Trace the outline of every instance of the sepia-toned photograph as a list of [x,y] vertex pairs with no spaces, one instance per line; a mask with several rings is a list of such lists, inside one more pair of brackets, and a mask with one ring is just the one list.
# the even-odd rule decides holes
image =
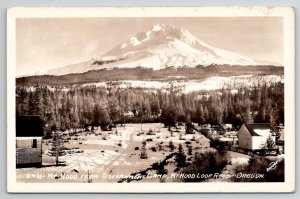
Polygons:
[[[289,8],[197,8],[162,8],[73,8],[14,8],[8,11],[8,133],[8,184],[10,192],[218,192],[278,191],[287,192],[295,190],[295,162],[294,69],[294,34],[293,9]],[[42,187],[39,191],[33,187]]]

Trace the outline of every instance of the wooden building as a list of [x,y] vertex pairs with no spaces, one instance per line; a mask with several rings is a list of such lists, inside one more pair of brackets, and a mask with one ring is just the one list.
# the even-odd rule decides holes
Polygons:
[[275,144],[275,136],[272,132],[272,128],[271,128],[270,124],[264,123],[255,123],[251,124],[243,124],[241,128],[239,130],[237,134],[238,142],[238,147],[242,149],[255,150],[262,150],[268,139],[271,138],[274,142]]
[[42,138],[44,134],[43,126],[43,122],[39,116],[17,116],[16,119],[16,166],[19,167],[42,166]]

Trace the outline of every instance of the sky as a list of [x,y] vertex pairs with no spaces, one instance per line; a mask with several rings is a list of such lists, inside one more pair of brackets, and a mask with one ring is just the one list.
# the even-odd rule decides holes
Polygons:
[[183,17],[148,18],[134,17],[132,18],[116,17],[114,18],[18,18],[16,24],[16,59],[17,75],[27,74],[31,74],[39,71],[43,71],[89,60],[94,57],[99,57],[114,47],[140,32],[147,32],[154,24],[169,24],[187,29],[189,32],[200,40],[214,47],[235,52],[255,60],[273,62],[283,64],[283,20],[279,17]]

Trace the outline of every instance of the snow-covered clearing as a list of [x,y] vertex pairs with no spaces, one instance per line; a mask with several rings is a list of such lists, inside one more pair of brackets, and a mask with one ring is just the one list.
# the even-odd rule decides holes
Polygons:
[[[232,76],[226,77],[216,76],[212,77],[202,80],[166,80],[162,81],[154,80],[124,80],[112,82],[101,82],[89,83],[81,85],[82,87],[89,86],[93,86],[106,88],[111,86],[111,84],[116,87],[125,89],[128,88],[140,88],[151,89],[170,90],[171,87],[178,89],[185,93],[189,93],[197,91],[206,90],[215,90],[225,88],[230,88],[233,94],[238,92],[237,87],[249,87],[256,86],[260,83],[264,82],[268,84],[279,82],[283,82],[284,81],[282,76],[274,75],[259,76],[249,75],[242,75],[238,76]],[[33,88],[29,88],[32,90]]]
[[[65,161],[66,166],[55,166],[55,158],[47,155],[47,151],[51,146],[50,140],[44,140],[43,147],[43,166],[40,168],[23,168],[17,169],[17,182],[87,182],[89,172],[89,178],[93,178],[93,182],[116,182],[120,180],[118,177],[131,174],[147,168],[152,164],[161,160],[169,154],[178,150],[178,145],[181,143],[186,154],[188,154],[188,145],[192,146],[193,152],[203,152],[210,150],[208,141],[202,134],[186,135],[184,125],[171,134],[166,127],[164,129],[162,124],[127,124],[126,127],[119,127],[115,128],[111,131],[102,131],[96,128],[95,132],[82,132],[71,136],[65,132],[64,140],[67,140],[64,147],[68,148],[67,155],[60,157],[59,161]],[[140,159],[142,144],[145,140],[146,146],[147,159]],[[171,151],[169,144],[171,140],[175,147],[174,151]],[[159,179],[152,179],[153,182],[159,181]],[[150,128],[153,132],[149,133]],[[187,155],[187,158],[192,156]]]

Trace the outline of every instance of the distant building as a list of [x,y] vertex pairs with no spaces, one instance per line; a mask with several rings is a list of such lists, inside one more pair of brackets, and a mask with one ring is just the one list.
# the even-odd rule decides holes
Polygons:
[[43,122],[39,116],[17,116],[16,119],[16,165],[17,167],[40,166],[42,165],[42,138],[44,134],[43,126]]
[[134,113],[131,111],[127,111],[129,112],[125,112],[124,115],[126,117],[134,117]]
[[233,126],[231,125],[233,124],[224,124],[223,127],[226,131],[231,131]]
[[243,124],[241,128],[239,130],[237,134],[238,140],[238,147],[243,149],[256,150],[261,150],[263,145],[265,145],[269,137],[275,142],[275,135],[272,134],[272,129],[270,125],[271,124],[263,123],[255,123],[251,124]]

